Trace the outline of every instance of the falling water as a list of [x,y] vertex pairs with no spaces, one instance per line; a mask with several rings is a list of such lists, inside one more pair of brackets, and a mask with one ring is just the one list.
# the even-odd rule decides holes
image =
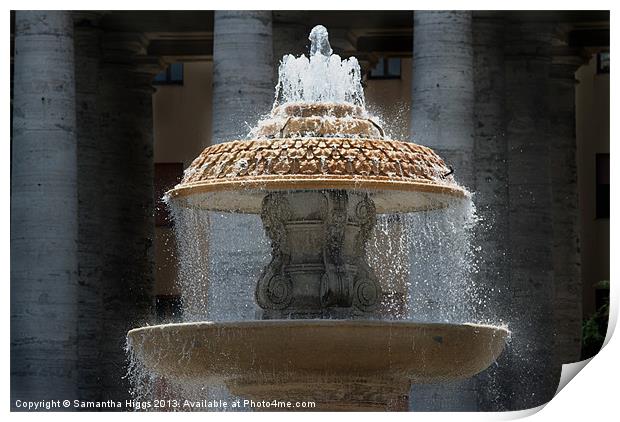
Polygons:
[[[470,245],[477,219],[472,202],[467,199],[454,199],[448,208],[412,213],[379,215],[366,251],[369,264],[373,267],[386,295],[382,305],[386,310],[385,315],[393,319],[405,319],[423,322],[489,322],[489,315],[486,309],[485,292],[476,288],[473,275],[477,272],[476,252]],[[253,301],[255,281],[270,258],[269,241],[263,229],[255,230],[254,215],[209,212],[205,210],[172,205],[179,250],[179,285],[183,299],[183,321],[190,322],[209,320],[253,320],[260,309]],[[261,245],[262,255],[256,259],[248,245]],[[233,252],[221,246],[233,238],[237,247]],[[230,297],[231,281],[246,280],[232,287],[237,296]],[[235,262],[235,277],[224,272],[231,267],[230,262]],[[232,228],[226,221],[234,218],[238,224]],[[232,301],[239,301],[236,306],[223,305]]]

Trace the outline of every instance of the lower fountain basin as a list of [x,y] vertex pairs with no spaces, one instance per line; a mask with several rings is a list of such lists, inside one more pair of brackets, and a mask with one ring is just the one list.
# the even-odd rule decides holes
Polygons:
[[128,332],[128,344],[137,359],[143,362],[148,370],[170,379],[211,383],[225,383],[233,394],[259,400],[315,400],[332,408],[361,408],[384,408],[408,393],[409,383],[441,382],[470,377],[487,368],[503,351],[509,331],[503,328],[485,325],[462,324],[422,323],[404,321],[345,320],[262,320],[258,321],[181,323],[138,328]]

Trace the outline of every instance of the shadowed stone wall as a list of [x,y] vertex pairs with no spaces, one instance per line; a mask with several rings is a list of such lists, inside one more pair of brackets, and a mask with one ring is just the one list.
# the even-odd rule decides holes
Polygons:
[[556,47],[551,68],[549,104],[550,114],[550,142],[553,230],[553,260],[555,293],[554,312],[555,337],[557,358],[561,363],[569,363],[579,361],[581,352],[582,322],[582,285],[580,243],[579,234],[581,227],[579,219],[579,200],[577,180],[577,152],[575,110],[575,72],[585,61],[575,51],[569,48],[560,40],[560,46]]
[[[475,195],[476,211],[481,220],[476,228],[475,245],[480,248],[479,272],[475,276],[476,283],[488,305],[479,310],[481,314],[499,324],[509,322],[510,297],[507,284],[509,275],[507,250],[508,230],[508,204],[507,145],[505,137],[505,80],[504,35],[506,20],[499,16],[475,17],[473,22],[475,101],[475,146],[474,153],[476,190]],[[506,377],[510,362],[503,353],[495,365],[478,375],[478,410],[504,410],[508,407],[509,381]]]
[[553,302],[554,298],[552,244],[553,232],[550,167],[551,163],[550,154],[548,104],[551,58],[551,25],[547,23],[515,22],[509,25],[506,34],[506,137],[508,148],[508,249],[510,265],[508,293],[511,303],[510,312],[510,328],[513,333],[510,346],[506,351],[512,363],[510,380],[512,392],[511,409],[521,409],[534,407],[549,401],[557,388],[560,367],[553,359],[554,353]]
[[101,183],[98,192],[105,207],[101,220],[101,237],[104,266],[102,273],[100,323],[102,327],[99,343],[101,372],[100,388],[104,400],[129,394],[128,381],[122,379],[126,372],[125,335],[128,330],[153,322],[153,304],[154,264],[153,241],[154,232],[153,195],[152,79],[161,68],[158,61],[145,56],[145,40],[141,34],[106,32],[103,37],[98,92],[98,127],[100,139],[98,154]]

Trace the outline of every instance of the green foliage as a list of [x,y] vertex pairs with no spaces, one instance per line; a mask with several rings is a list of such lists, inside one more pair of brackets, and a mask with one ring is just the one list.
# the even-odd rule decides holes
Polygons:
[[[587,359],[596,355],[603,346],[607,330],[609,317],[609,303],[604,303],[590,318],[584,319],[582,327],[582,348],[581,359]],[[609,289],[609,281],[605,280],[597,283],[596,287],[600,289]]]
[[610,284],[609,280],[601,280],[603,281],[599,281],[594,287],[597,289],[604,289],[609,290],[610,286]]

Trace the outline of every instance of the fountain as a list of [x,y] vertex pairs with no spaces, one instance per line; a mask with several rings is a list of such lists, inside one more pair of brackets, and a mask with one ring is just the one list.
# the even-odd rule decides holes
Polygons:
[[365,109],[359,66],[355,58],[344,60],[332,53],[325,28],[319,25],[311,31],[311,57],[283,57],[275,102],[270,116],[262,120],[250,134],[252,139],[227,142],[207,147],[188,168],[181,183],[168,193],[169,200],[177,207],[199,210],[259,214],[265,231],[271,242],[271,259],[255,282],[255,300],[261,311],[255,321],[206,321],[143,327],[128,332],[128,346],[132,354],[150,372],[179,382],[224,383],[232,394],[256,400],[316,401],[318,410],[335,409],[402,409],[411,383],[439,382],[471,377],[493,363],[504,348],[508,330],[491,325],[419,322],[386,318],[380,303],[386,295],[364,253],[378,215],[410,213],[448,207],[455,201],[467,199],[469,193],[455,182],[450,168],[431,149],[413,143],[388,140],[382,128]]

